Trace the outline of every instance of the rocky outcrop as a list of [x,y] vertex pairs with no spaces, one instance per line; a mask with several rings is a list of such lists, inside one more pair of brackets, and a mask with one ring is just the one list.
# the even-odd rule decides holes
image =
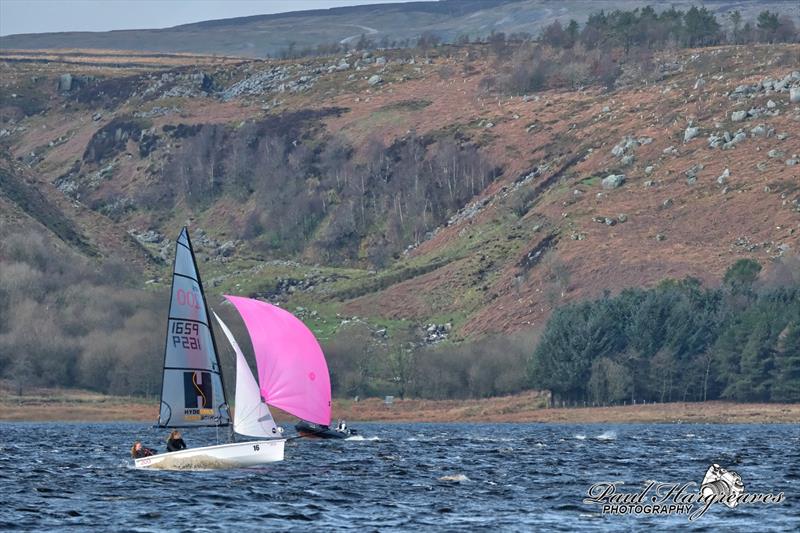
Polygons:
[[612,174],[602,180],[601,184],[604,189],[612,189],[617,188],[623,184],[625,180],[625,174],[620,174],[616,175]]
[[[793,91],[800,91],[800,71],[793,71],[782,78],[778,80],[768,77],[765,78],[756,84],[750,85],[745,84],[739,85],[729,94],[729,98],[735,99],[752,98],[760,94],[785,93],[790,93],[790,102]],[[800,101],[800,95],[798,95],[798,101]]]

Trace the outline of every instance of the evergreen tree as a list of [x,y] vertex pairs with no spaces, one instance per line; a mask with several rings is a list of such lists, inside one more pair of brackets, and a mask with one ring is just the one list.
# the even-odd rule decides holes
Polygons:
[[770,43],[774,42],[777,31],[780,25],[778,13],[773,13],[767,10],[765,10],[758,15],[757,22],[757,27],[760,33],[760,39]]
[[567,42],[566,48],[572,48],[579,38],[580,30],[578,22],[571,18],[566,30]]
[[771,400],[779,402],[800,402],[800,319],[785,328],[779,336],[776,354],[774,383],[771,393]]
[[713,14],[704,7],[699,9],[693,6],[688,10],[684,16],[684,21],[688,47],[702,46],[706,46],[718,43],[720,39],[720,26]]
[[734,293],[740,292],[747,293],[751,291],[753,283],[757,278],[762,268],[760,264],[756,261],[751,259],[740,259],[730,267],[727,270],[723,278],[723,283]]
[[733,26],[731,40],[734,44],[738,44],[740,39],[741,23],[742,19],[741,12],[737,10],[730,13],[729,17]]

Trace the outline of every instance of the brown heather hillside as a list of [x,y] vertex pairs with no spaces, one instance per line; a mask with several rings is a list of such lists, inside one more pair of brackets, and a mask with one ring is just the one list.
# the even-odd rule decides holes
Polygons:
[[[1,187],[3,232],[29,217],[51,229],[46,214],[58,213],[93,253],[141,259],[148,277],[163,278],[168,267],[156,260],[171,254],[171,241],[184,223],[205,236],[195,239],[209,291],[266,295],[306,314],[314,330],[328,335],[346,315],[389,326],[453,323],[453,338],[539,327],[555,306],[627,287],[653,285],[665,278],[697,277],[712,287],[735,260],[750,257],[768,266],[774,258],[800,250],[800,103],[791,103],[788,91],[764,90],[762,79],[783,80],[800,88],[800,45],[767,45],[659,52],[652,58],[657,77],[626,71],[611,92],[596,86],[511,95],[490,86],[504,71],[484,45],[467,48],[445,47],[431,53],[385,52],[386,65],[356,55],[299,61],[239,61],[176,55],[112,55],[101,52],[1,52],[0,64],[0,145],[7,155],[0,166],[5,182],[21,180],[35,188],[49,207],[32,208]],[[325,239],[343,207],[337,194],[324,192],[325,214],[293,251],[266,248],[246,235],[250,218],[266,209],[261,198],[222,191],[197,201],[178,183],[164,185],[165,175],[214,186],[214,179],[232,179],[237,148],[278,133],[319,153],[334,138],[351,146],[353,166],[369,161],[371,143],[400,146],[413,136],[442,147],[448,139],[474,147],[500,174],[423,238],[392,242],[407,250],[375,265],[367,255],[371,245],[393,237],[379,219],[353,244],[353,256],[335,259],[323,253]],[[300,176],[303,191],[323,189],[332,177],[317,165],[314,175]],[[625,174],[622,186],[604,189],[600,181],[612,174]],[[725,150],[721,144],[741,129],[747,137]],[[733,122],[732,112],[752,110],[755,115]],[[688,126],[700,128],[694,138],[684,141]],[[719,146],[711,147],[709,136],[720,136]]]

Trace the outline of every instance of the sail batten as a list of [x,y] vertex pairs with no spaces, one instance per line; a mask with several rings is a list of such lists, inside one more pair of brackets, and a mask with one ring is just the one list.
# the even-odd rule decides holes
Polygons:
[[209,324],[207,306],[187,230],[183,228],[177,241],[165,346],[161,403],[158,425],[164,427],[187,427],[228,425],[230,420],[213,331]]
[[302,322],[289,312],[267,303],[248,298],[225,295],[227,299],[234,305],[243,319],[253,344],[258,371],[258,379],[261,395],[268,404],[308,421],[329,426],[331,414],[331,398],[330,379],[327,364],[319,344],[313,334]]

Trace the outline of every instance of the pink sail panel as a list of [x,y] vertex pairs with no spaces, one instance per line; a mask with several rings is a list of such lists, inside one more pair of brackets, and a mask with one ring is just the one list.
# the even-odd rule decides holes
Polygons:
[[331,416],[331,392],[329,371],[322,351],[312,332],[292,314],[278,307],[254,299],[225,295],[227,299],[234,305],[244,320],[252,342],[257,363],[260,391],[266,403],[290,413],[304,420],[323,425],[329,425]]

